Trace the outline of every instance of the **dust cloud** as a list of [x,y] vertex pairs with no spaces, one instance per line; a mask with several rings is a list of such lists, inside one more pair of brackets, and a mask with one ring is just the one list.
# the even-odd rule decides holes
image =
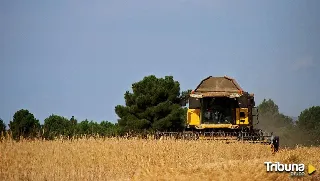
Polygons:
[[260,129],[264,131],[269,133],[273,132],[273,135],[278,136],[279,136],[280,143],[281,147],[286,147],[291,148],[295,147],[299,145],[305,145],[306,134],[295,125],[294,122],[290,123],[285,123],[281,117],[276,117],[265,115],[259,115],[259,121],[255,120],[255,128]]

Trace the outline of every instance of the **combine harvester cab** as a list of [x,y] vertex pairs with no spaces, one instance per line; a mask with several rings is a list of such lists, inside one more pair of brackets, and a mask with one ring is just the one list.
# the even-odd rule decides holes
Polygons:
[[253,127],[258,124],[258,110],[255,106],[254,94],[250,94],[242,89],[235,80],[226,76],[222,77],[215,77],[209,76],[200,82],[194,91],[192,91],[188,99],[189,104],[188,108],[186,124],[186,130],[183,135],[186,137],[201,139],[215,139],[230,140],[251,142],[255,143],[272,144],[273,142],[271,133],[267,133]]

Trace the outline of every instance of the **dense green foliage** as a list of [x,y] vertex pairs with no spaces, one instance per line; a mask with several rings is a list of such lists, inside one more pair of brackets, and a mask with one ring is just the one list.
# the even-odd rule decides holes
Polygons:
[[175,81],[172,76],[167,76],[164,78],[158,78],[153,75],[145,77],[143,80],[132,84],[133,93],[126,91],[124,97],[126,105],[118,105],[114,108],[116,113],[120,118],[118,121],[120,126],[124,128],[125,132],[131,130],[137,132],[144,130],[176,131],[184,128],[184,118],[185,113],[184,109],[180,105],[182,95],[180,92],[180,86],[179,82]]
[[[72,115],[71,119],[52,114],[44,120],[44,124],[40,125],[39,121],[27,110],[23,109],[19,110],[14,114],[13,119],[9,124],[9,129],[14,139],[19,139],[20,137],[31,138],[38,136],[48,139],[53,139],[60,136],[70,137],[74,136],[85,135],[114,136],[123,135],[128,132],[142,132],[159,130],[162,131],[178,131],[184,129],[187,112],[187,108],[180,105],[188,102],[188,97],[191,90],[181,92],[179,82],[174,80],[172,76],[167,76],[163,78],[158,78],[153,75],[144,77],[141,81],[132,84],[132,92],[126,91],[124,95],[125,105],[116,105],[115,111],[119,118],[116,124],[106,121],[98,123],[92,120],[84,120],[79,122]],[[280,136],[280,144],[286,146],[294,146],[295,144],[314,145],[320,145],[320,106],[313,106],[302,111],[296,123],[289,117],[281,113],[277,104],[272,99],[264,100],[258,105],[259,115],[259,120],[255,127],[270,132],[274,132],[274,134]],[[0,119],[0,132],[7,129],[4,121]]]
[[47,139],[53,139],[56,137],[61,136],[59,135],[70,137],[80,135],[89,135],[110,136],[115,136],[119,134],[117,125],[107,121],[102,121],[99,125],[99,123],[92,121],[84,120],[78,123],[77,122],[73,116],[69,121],[68,119],[61,116],[56,115],[52,115],[50,116],[44,120],[44,132],[43,137]]
[[315,144],[313,145],[320,145],[320,106],[313,106],[309,108],[302,111],[297,122],[297,126],[300,130],[300,131],[304,133],[304,135],[302,135],[303,141],[307,142],[305,143],[309,145]]
[[54,138],[55,136],[62,135],[66,135],[70,136],[71,134],[71,121],[68,120],[68,119],[61,116],[56,115],[52,115],[50,116],[44,120],[44,137],[48,139],[49,138]]
[[13,138],[18,139],[20,138],[20,136],[24,137],[28,137],[32,138],[35,137],[40,128],[40,125],[39,120],[36,119],[33,114],[28,111],[29,110],[21,109],[15,113],[13,117],[13,121],[10,121],[9,126],[12,133]]

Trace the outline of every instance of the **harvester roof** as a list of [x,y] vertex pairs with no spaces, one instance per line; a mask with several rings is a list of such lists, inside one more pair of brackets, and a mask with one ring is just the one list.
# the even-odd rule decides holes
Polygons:
[[222,77],[215,77],[209,76],[201,81],[194,91],[193,94],[203,97],[239,97],[243,92],[242,88],[239,85],[235,80],[231,78],[226,76]]

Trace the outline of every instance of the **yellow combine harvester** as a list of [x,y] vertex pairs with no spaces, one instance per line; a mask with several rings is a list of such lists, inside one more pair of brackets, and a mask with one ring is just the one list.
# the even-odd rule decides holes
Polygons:
[[186,106],[186,102],[189,103],[188,107],[186,125],[186,130],[182,133],[169,132],[159,133],[163,136],[172,136],[190,139],[209,139],[228,140],[256,142],[261,143],[270,144],[275,140],[278,144],[279,138],[273,139],[272,134],[265,133],[261,130],[253,128],[258,124],[258,110],[255,106],[254,94],[251,94],[243,90],[235,80],[226,76],[222,77],[215,77],[209,76],[200,82],[196,89],[192,91],[188,98],[188,101],[184,101],[183,106]]

